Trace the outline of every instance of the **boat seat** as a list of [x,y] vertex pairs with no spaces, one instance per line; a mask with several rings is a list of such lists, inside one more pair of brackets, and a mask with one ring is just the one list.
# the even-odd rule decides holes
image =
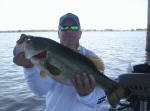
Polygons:
[[[118,82],[124,86],[127,87],[131,90],[131,94],[130,97],[134,97],[138,98],[139,101],[143,101],[140,104],[140,111],[147,111],[147,109],[150,110],[150,74],[148,73],[125,73],[127,74],[123,74],[119,76],[119,78]],[[147,104],[146,106],[143,104]],[[146,110],[143,110],[144,109]]]
[[150,99],[150,74],[146,73],[125,73],[127,74],[123,74],[119,76],[119,83],[126,87],[128,87],[131,91],[132,92],[131,95],[137,96],[144,99],[144,98],[146,99]]

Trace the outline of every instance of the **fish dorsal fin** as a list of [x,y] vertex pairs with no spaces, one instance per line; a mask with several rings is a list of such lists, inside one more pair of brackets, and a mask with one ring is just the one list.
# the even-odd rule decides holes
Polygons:
[[100,58],[96,56],[86,56],[87,58],[93,62],[96,67],[98,71],[104,71],[104,64],[101,58]]
[[[100,57],[95,56],[91,56],[85,55],[92,63],[93,61],[93,63],[96,67],[98,71],[102,71],[103,73],[104,69],[104,64],[102,60],[103,59],[98,58]],[[82,56],[83,54],[81,52],[74,47],[72,46],[66,46],[76,52],[81,54]]]
[[[86,55],[87,58],[93,62],[96,67],[98,71],[104,71],[104,65],[102,59],[98,58],[100,57],[94,56],[90,56]],[[81,52],[74,47],[72,46],[66,46],[69,48],[78,53],[82,54],[83,55]]]
[[40,71],[40,75],[42,78],[46,78],[47,76],[46,72],[42,70]]

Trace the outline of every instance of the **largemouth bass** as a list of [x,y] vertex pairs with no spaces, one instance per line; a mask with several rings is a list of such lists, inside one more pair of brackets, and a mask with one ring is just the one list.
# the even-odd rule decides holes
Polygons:
[[109,102],[112,107],[115,108],[118,103],[119,103],[120,99],[128,97],[130,93],[129,89],[126,88],[122,86],[118,83],[112,80],[105,75],[97,69],[97,68],[94,62],[85,56],[73,50],[58,43],[57,42],[47,38],[39,37],[34,36],[24,35],[26,39],[24,41],[24,50],[26,58],[31,60],[32,63],[40,68],[42,74],[46,73],[49,76],[58,82],[68,85],[72,85],[72,80],[76,75],[77,74],[83,74],[84,71],[87,75],[92,74],[95,79],[97,88],[98,87],[103,88],[107,96]]

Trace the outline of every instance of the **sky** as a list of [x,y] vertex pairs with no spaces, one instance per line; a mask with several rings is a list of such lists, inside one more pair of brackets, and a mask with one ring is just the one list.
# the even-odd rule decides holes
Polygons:
[[146,28],[147,26],[147,8],[148,0],[0,0],[0,30],[21,30],[42,29],[56,29],[58,28],[59,18],[63,15],[69,12],[76,14],[79,17],[82,30],[83,29],[101,29],[99,30],[108,29],[127,29]]

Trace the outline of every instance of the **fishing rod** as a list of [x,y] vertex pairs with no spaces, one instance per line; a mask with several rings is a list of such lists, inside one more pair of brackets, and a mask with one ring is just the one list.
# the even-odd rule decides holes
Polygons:
[[146,43],[146,49],[147,57],[147,61],[149,61],[150,59],[150,1],[148,0],[148,8],[147,21],[147,30]]

